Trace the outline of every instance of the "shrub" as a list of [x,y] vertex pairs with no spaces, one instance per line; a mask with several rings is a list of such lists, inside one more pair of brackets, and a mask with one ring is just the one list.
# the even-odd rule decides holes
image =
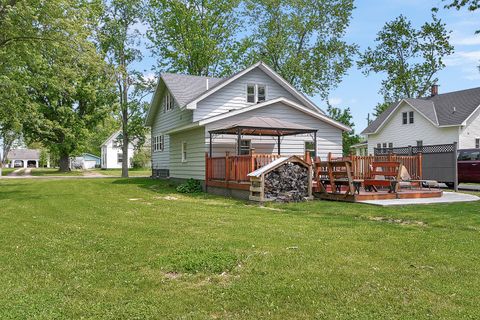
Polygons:
[[202,192],[202,187],[199,181],[198,180],[190,179],[188,181],[178,186],[177,186],[176,190],[181,193],[197,193]]
[[151,162],[151,154],[149,149],[143,148],[142,148],[135,153],[133,157],[133,168],[146,168],[150,166]]

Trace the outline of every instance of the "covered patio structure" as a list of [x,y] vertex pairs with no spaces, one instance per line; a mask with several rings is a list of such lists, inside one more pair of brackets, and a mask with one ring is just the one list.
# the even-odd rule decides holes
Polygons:
[[[250,184],[248,174],[261,167],[281,157],[281,138],[287,136],[306,134],[313,134],[313,152],[312,156],[316,158],[317,150],[317,129],[310,128],[302,125],[274,118],[266,117],[252,117],[229,125],[209,131],[209,151],[206,155],[206,185],[233,189],[248,190]],[[242,155],[242,147],[241,142],[243,136],[268,136],[276,138],[277,150],[277,154],[256,154],[252,149],[248,154]],[[236,155],[232,156],[227,152],[225,156],[213,157],[214,138],[219,135],[236,135]],[[309,161],[310,153],[305,152],[305,155],[296,155]]]

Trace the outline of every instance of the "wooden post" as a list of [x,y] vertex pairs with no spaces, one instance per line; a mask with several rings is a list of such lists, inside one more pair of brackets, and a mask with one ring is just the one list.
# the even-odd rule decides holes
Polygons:
[[280,148],[281,137],[279,134],[277,137],[277,154],[280,155],[281,153],[281,146]]
[[418,175],[420,180],[423,179],[423,174],[422,170],[423,162],[423,155],[420,151],[417,155],[417,169]]
[[208,152],[205,152],[205,190],[207,193],[208,189],[209,173],[209,165]]
[[328,158],[328,161],[332,161],[332,154],[330,151],[328,154],[327,160]]
[[256,170],[255,165],[255,150],[253,149],[251,149],[250,158],[251,156],[250,168],[250,172],[252,172]]
[[237,130],[237,155],[238,157],[241,153],[241,130],[239,127]]
[[229,164],[229,153],[230,152],[226,151],[225,162],[225,181],[227,185],[228,188],[229,175],[230,171]]

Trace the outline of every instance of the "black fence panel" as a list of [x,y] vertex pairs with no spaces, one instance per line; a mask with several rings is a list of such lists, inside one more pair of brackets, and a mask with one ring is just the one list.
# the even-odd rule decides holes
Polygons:
[[389,154],[406,155],[415,155],[422,152],[422,178],[426,180],[434,180],[454,185],[454,189],[457,190],[458,181],[457,162],[457,144],[456,142],[452,144],[431,145],[419,146],[414,146],[391,148],[374,148],[374,155],[385,155]]

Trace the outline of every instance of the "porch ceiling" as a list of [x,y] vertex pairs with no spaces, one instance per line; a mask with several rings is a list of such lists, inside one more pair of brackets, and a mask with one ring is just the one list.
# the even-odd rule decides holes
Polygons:
[[225,127],[209,131],[212,134],[226,134],[264,136],[283,136],[310,133],[316,132],[317,130],[309,127],[274,118],[266,117],[253,117],[231,124]]

